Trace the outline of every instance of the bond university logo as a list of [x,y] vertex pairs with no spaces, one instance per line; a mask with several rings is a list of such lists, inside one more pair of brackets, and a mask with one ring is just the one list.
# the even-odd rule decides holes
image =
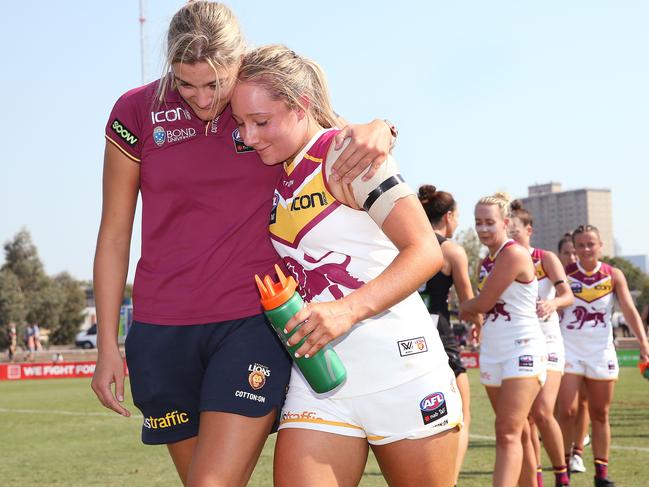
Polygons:
[[139,138],[133,134],[133,132],[126,127],[119,119],[114,119],[113,123],[111,124],[111,128],[115,134],[121,138],[125,142],[130,146],[133,147],[137,144]]

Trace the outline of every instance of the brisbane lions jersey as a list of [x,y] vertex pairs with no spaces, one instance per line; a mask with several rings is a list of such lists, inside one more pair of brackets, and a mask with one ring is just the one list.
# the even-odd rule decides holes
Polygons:
[[[352,209],[335,199],[327,184],[326,165],[334,161],[327,159],[336,130],[327,130],[317,133],[289,165],[285,163],[276,190],[269,228],[273,245],[282,258],[286,267],[298,282],[301,295],[307,302],[326,302],[342,298],[378,276],[397,256],[398,250],[365,210]],[[420,376],[436,368],[448,368],[448,361],[434,323],[420,297],[415,292],[399,303],[378,315],[359,322],[346,335],[331,342],[349,372],[346,383],[335,393],[335,397],[350,397],[388,389]],[[291,387],[309,388],[302,376],[295,367],[291,379]],[[402,178],[393,175],[388,178],[398,185],[404,185]],[[360,206],[369,204],[367,200],[358,202]]]
[[[536,313],[536,302],[538,294],[538,281],[534,278],[528,282],[514,281],[505,290],[492,308],[486,314],[482,332],[481,357],[502,360],[519,354],[520,349],[525,347],[532,341],[544,342]],[[492,272],[499,254],[503,249],[516,244],[514,240],[507,239],[493,257],[489,255],[482,261],[479,278],[478,289],[481,290]]]
[[601,350],[613,345],[613,338],[611,322],[611,315],[614,302],[614,284],[611,266],[605,263],[599,262],[593,271],[589,272],[583,269],[578,262],[567,265],[566,270],[568,281],[575,298],[573,305],[563,310],[561,325],[564,341],[569,342],[579,343],[580,347],[597,350]]

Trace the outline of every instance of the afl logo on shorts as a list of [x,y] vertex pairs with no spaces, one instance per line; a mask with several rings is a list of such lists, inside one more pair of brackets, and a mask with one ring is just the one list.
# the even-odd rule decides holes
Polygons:
[[448,413],[443,392],[435,392],[428,395],[420,401],[420,408],[424,424],[426,425],[436,421],[448,414]]
[[156,126],[153,131],[153,137],[154,141],[157,146],[162,146],[164,143],[166,139],[166,133],[163,127],[159,126]]
[[254,148],[246,145],[240,135],[239,129],[237,127],[232,133],[232,137],[235,145],[235,149],[237,153],[243,153],[252,151],[256,150]]

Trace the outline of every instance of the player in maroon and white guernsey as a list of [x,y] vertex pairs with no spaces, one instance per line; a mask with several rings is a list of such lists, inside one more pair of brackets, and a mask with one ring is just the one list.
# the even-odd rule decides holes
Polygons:
[[[132,226],[138,193],[142,198],[142,246],[134,283],[134,321],[125,345],[134,404],[143,412],[142,439],[146,444],[166,444],[183,483],[194,485],[245,485],[282,406],[292,363],[262,314],[253,275],[268,273],[278,258],[268,239],[267,225],[280,168],[264,167],[255,151],[244,144],[231,117],[229,99],[245,46],[236,20],[228,8],[215,2],[191,1],[174,15],[168,32],[167,65],[162,79],[125,93],[116,103],[106,126],[102,219],[97,244],[94,279],[99,329],[97,366],[91,387],[105,406],[127,417],[130,413],[123,407],[124,369],[117,342],[119,312],[127,271]],[[390,127],[379,119],[368,126],[354,127],[354,140],[339,161],[338,174],[349,178],[367,168],[371,160],[379,164],[386,159],[392,139]],[[335,143],[350,135],[348,128]],[[365,164],[347,172],[361,160]]]
[[478,296],[460,305],[460,319],[470,321],[478,313],[484,313],[485,317],[480,336],[480,374],[496,416],[496,458],[493,477],[493,486],[516,486],[519,480],[525,485],[534,484],[536,477],[536,469],[534,464],[523,470],[523,445],[529,444],[529,426],[527,420],[532,405],[545,379],[546,371],[546,352],[545,341],[539,325],[536,306],[538,287],[534,266],[528,251],[507,236],[510,222],[509,197],[501,192],[480,199],[475,208],[475,227],[481,242],[490,251],[481,264]]
[[249,51],[243,60],[232,102],[233,112],[246,142],[256,148],[264,164],[282,167],[269,224],[272,243],[297,281],[307,304],[286,325],[287,334],[302,323],[288,341],[291,346],[306,337],[295,355],[308,357],[330,342],[347,368],[347,381],[326,394],[315,394],[297,368],[293,369],[275,450],[274,473],[275,485],[312,487],[359,484],[371,446],[389,486],[452,487],[462,413],[461,396],[433,320],[416,291],[420,284],[442,267],[442,254],[422,207],[402,177],[392,157],[370,181],[347,184],[331,179],[331,168],[339,153],[332,144],[337,117],[331,108],[323,72],[317,64],[278,44]]
[[510,206],[512,216],[509,231],[511,237],[530,252],[536,271],[538,290],[537,313],[546,344],[547,352],[547,376],[546,381],[534,402],[530,417],[530,434],[534,452],[534,458],[525,458],[525,461],[536,463],[538,482],[542,482],[541,452],[538,431],[540,431],[544,446],[552,463],[556,486],[568,485],[569,481],[561,429],[554,415],[554,410],[563,373],[565,355],[559,320],[558,310],[572,304],[574,298],[568,285],[562,263],[553,252],[532,247],[530,242],[533,232],[533,218],[531,213],[523,207],[519,200],[514,200]]
[[649,344],[638,312],[634,305],[624,274],[618,269],[600,261],[602,245],[598,229],[591,225],[581,225],[572,234],[578,261],[566,267],[566,274],[575,299],[573,305],[565,309],[561,323],[566,353],[566,367],[559,394],[559,416],[567,452],[574,436],[574,427],[577,408],[577,394],[583,381],[586,385],[592,429],[592,447],[595,460],[595,486],[602,487],[615,485],[608,478],[608,459],[610,444],[609,408],[612,401],[615,382],[618,376],[618,363],[613,341],[611,318],[613,303],[615,298],[625,318],[640,343],[640,360],[649,360]]

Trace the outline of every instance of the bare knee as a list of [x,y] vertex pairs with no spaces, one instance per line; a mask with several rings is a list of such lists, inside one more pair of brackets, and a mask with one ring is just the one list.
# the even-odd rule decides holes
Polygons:
[[608,423],[609,417],[609,407],[607,404],[606,406],[593,408],[591,407],[590,412],[589,410],[591,422]]

